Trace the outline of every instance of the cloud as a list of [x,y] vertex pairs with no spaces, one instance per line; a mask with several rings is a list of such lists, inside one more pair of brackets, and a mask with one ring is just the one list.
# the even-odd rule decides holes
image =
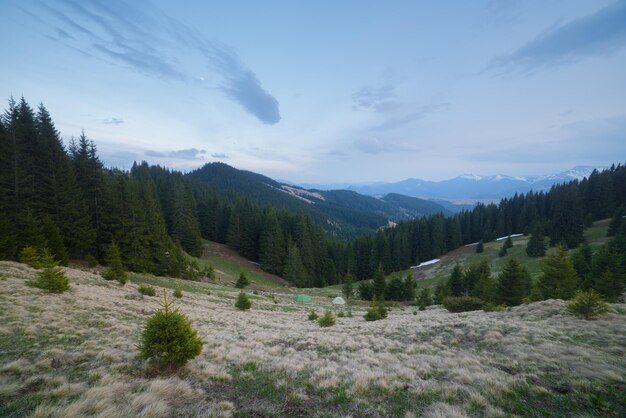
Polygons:
[[103,123],[109,125],[117,125],[124,124],[125,122],[122,118],[112,117],[103,120]]
[[390,117],[382,123],[372,127],[372,131],[383,131],[392,129],[403,126],[424,118],[428,115],[435,113],[448,108],[450,104],[446,103],[420,106],[415,110],[406,110],[402,113],[398,113]]
[[413,144],[409,142],[391,139],[371,138],[356,139],[353,144],[356,149],[368,154],[394,153],[403,152],[417,152],[422,149],[416,144]]
[[540,68],[576,62],[588,57],[609,54],[613,53],[626,46],[626,1],[620,0],[594,13],[548,30],[521,48],[509,54],[495,58],[490,65],[489,69],[519,70],[527,72]]
[[153,150],[146,150],[143,155],[158,158],[171,158],[185,160],[191,160],[202,159],[204,154],[206,154],[206,150],[203,149],[199,150],[195,148],[190,148],[188,149],[174,150],[166,152],[162,152]]
[[231,158],[226,154],[222,153],[215,153],[210,155],[212,156],[210,157],[217,159],[227,159]]
[[128,68],[146,75],[188,83],[197,80],[197,65],[191,57],[204,59],[207,67],[215,72],[221,79],[219,89],[231,100],[241,105],[244,110],[257,118],[263,123],[273,125],[281,120],[278,100],[264,89],[256,74],[242,62],[238,55],[228,47],[206,39],[202,35],[143,1],[140,6],[123,0],[82,2],[73,0],[58,0],[54,2],[37,1],[37,7],[23,9],[26,14],[46,24],[51,30],[46,36],[74,50]]
[[363,87],[352,95],[352,109],[356,111],[373,109],[378,112],[384,112],[398,108],[401,105],[395,100],[397,96],[395,92],[395,85],[389,83],[377,88],[370,86]]

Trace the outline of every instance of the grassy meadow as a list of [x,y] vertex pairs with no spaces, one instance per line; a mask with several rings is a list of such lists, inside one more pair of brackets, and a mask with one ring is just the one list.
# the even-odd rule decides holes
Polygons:
[[[0,262],[0,417],[223,417],[238,416],[401,417],[624,416],[626,412],[626,304],[613,304],[611,313],[596,321],[585,321],[566,315],[563,301],[553,300],[521,306],[502,312],[471,312],[452,315],[437,305],[421,312],[410,306],[394,308],[387,319],[375,322],[364,321],[365,304],[351,306],[352,316],[338,317],[336,326],[324,328],[306,318],[311,308],[320,313],[331,308],[332,289],[313,294],[312,303],[296,304],[289,289],[247,289],[252,302],[252,311],[238,311],[233,305],[239,290],[223,283],[199,283],[134,274],[125,286],[103,280],[98,274],[66,267],[72,290],[57,296],[25,284],[36,274],[32,268],[15,262]],[[191,320],[205,344],[201,354],[176,373],[163,375],[136,357],[136,345],[145,320],[157,309],[164,289],[170,295],[173,288],[182,288],[184,297],[172,300]],[[138,283],[157,286],[157,297],[141,296],[137,290]]]

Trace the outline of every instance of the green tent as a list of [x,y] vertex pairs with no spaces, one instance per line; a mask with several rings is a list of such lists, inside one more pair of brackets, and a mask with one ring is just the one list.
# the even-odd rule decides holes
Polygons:
[[309,295],[303,294],[296,294],[294,297],[294,301],[302,303],[309,302],[311,301],[311,297]]

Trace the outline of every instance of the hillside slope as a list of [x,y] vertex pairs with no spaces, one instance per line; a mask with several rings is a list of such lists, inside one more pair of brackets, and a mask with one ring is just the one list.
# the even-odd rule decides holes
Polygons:
[[505,312],[450,314],[436,306],[415,315],[410,310],[394,309],[385,321],[364,322],[362,307],[353,307],[354,316],[339,318],[335,327],[322,328],[306,318],[308,309],[330,310],[330,298],[314,298],[311,304],[297,305],[289,294],[251,294],[252,312],[237,311],[233,305],[238,289],[198,282],[174,304],[189,317],[205,344],[202,354],[175,375],[160,375],[136,358],[136,344],[145,320],[158,306],[158,297],[140,297],[133,282],[122,287],[87,272],[65,268],[73,288],[63,295],[52,295],[25,285],[35,271],[19,263],[0,262],[2,281],[0,327],[0,416],[62,417],[67,416],[142,416],[146,417],[265,416],[416,416],[565,416],[577,414],[610,417],[623,416],[626,367],[626,305],[613,304],[614,312],[599,320],[587,322],[565,315],[563,302],[554,300],[517,307]]

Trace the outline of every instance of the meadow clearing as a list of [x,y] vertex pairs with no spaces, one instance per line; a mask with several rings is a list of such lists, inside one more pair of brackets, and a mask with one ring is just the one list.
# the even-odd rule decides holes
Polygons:
[[[624,416],[626,412],[626,304],[613,304],[611,313],[597,321],[585,321],[566,315],[563,301],[553,300],[525,305],[502,312],[449,313],[437,305],[422,312],[411,306],[393,308],[387,319],[368,323],[362,318],[367,305],[361,303],[351,307],[352,316],[339,317],[335,326],[324,328],[307,319],[308,311],[333,309],[327,295],[314,296],[310,304],[295,304],[288,289],[248,292],[253,305],[251,311],[238,311],[233,305],[239,290],[229,286],[158,279],[157,296],[148,298],[137,293],[137,283],[149,281],[148,276],[135,276],[123,287],[84,270],[65,268],[72,290],[58,296],[26,285],[36,270],[15,262],[0,262],[0,416],[63,417],[162,417],[295,416],[350,417],[406,416],[445,417],[488,416]],[[160,293],[182,286],[183,298],[172,300],[191,320],[205,344],[202,353],[177,373],[163,375],[136,358],[136,346],[144,322],[158,306]]]

